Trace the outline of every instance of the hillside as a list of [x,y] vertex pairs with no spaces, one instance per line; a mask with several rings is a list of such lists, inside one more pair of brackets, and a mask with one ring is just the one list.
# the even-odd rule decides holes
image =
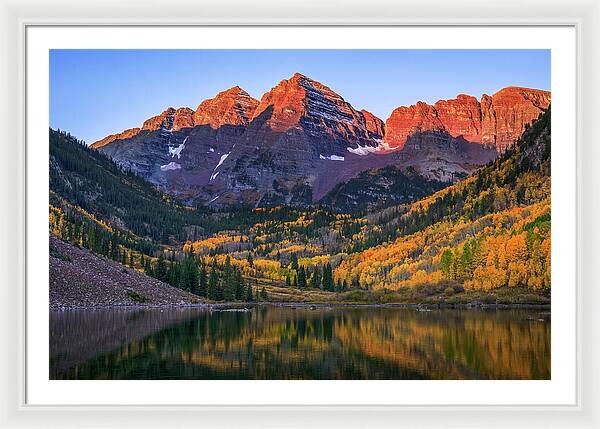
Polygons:
[[145,275],[137,270],[125,267],[118,263],[96,255],[85,249],[81,249],[57,239],[54,235],[50,235],[50,283],[49,296],[51,308],[105,306],[144,305],[197,304],[203,302],[200,298]]
[[417,173],[411,167],[404,171],[392,166],[379,169],[373,169],[362,172],[357,176],[345,182],[337,184],[327,195],[321,199],[320,203],[326,206],[333,207],[337,210],[344,213],[363,213],[376,210],[384,207],[409,203],[432,194],[437,191],[449,185],[449,183],[436,180],[430,180]]
[[101,152],[89,148],[83,143],[68,134],[49,129],[50,151],[50,176],[49,180],[50,204],[66,214],[74,223],[89,220],[106,230],[118,229],[132,239],[143,240],[159,243],[175,243],[213,233],[222,230],[256,222],[251,213],[242,207],[225,213],[215,213],[210,210],[182,205],[178,200],[165,194],[139,176],[121,167]]
[[490,290],[506,286],[535,290],[550,289],[550,146],[551,122],[549,109],[541,118],[525,131],[515,146],[493,163],[467,179],[406,207],[396,217],[379,217],[377,228],[366,229],[357,236],[358,241],[384,243],[350,255],[343,260],[335,271],[335,277],[358,283],[372,289],[395,289],[447,282],[449,296],[462,288]]
[[[50,230],[62,239],[119,262],[177,287],[214,300],[245,300],[247,290],[264,300],[269,293],[276,299],[297,295],[316,296],[321,292],[339,292],[339,297],[328,297],[327,301],[374,302],[466,302],[483,299],[480,292],[491,291],[500,302],[548,302],[550,287],[550,109],[521,135],[521,139],[497,159],[464,180],[435,192],[434,183],[429,184],[432,194],[416,201],[377,210],[372,206],[365,215],[337,213],[325,207],[306,209],[283,206],[219,212],[181,207],[134,175],[130,183],[140,182],[141,195],[149,201],[157,194],[156,204],[184,227],[188,218],[199,225],[196,238],[180,238],[173,233],[168,243],[137,236],[103,206],[113,189],[127,188],[130,176],[100,154],[95,167],[75,171],[62,156],[53,160],[63,167],[54,172],[62,181],[79,183],[73,196],[57,185],[55,196],[61,206],[51,206]],[[368,197],[371,192],[386,196],[386,191],[397,196],[394,186],[405,186],[404,191],[418,198],[417,190],[411,188],[414,180],[425,181],[422,177],[387,168],[374,173],[362,173],[351,185]],[[97,197],[104,204],[91,204],[87,183],[91,183],[92,174],[106,162],[114,185],[109,193],[100,192]],[[165,236],[173,224],[154,222],[159,237]],[[72,150],[83,150],[82,161],[90,150],[71,140],[64,144]],[[340,185],[336,198],[349,200]],[[103,178],[97,180],[96,189],[103,189]]]

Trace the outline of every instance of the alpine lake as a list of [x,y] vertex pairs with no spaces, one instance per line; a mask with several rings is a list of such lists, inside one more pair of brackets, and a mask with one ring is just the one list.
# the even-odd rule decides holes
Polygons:
[[154,380],[221,379],[244,380],[325,379],[551,379],[551,324],[549,311],[540,309],[434,309],[366,306],[323,306],[263,304],[243,307],[177,307],[50,310],[50,379]]

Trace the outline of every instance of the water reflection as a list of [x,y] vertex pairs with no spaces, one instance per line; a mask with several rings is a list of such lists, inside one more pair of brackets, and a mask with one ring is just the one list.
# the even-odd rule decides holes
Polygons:
[[548,316],[533,311],[517,310],[482,311],[470,310],[443,310],[420,312],[413,309],[381,308],[290,308],[259,306],[247,312],[211,311],[205,309],[81,310],[50,313],[50,378],[55,379],[550,379],[550,321]]

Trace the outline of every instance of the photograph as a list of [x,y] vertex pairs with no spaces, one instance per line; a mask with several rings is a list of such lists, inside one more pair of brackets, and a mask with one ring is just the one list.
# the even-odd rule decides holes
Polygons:
[[[49,49],[49,122],[48,126],[49,350],[48,358],[49,380],[552,380],[551,355],[551,49]],[[555,129],[556,145],[572,145]],[[562,104],[556,88],[556,119]]]

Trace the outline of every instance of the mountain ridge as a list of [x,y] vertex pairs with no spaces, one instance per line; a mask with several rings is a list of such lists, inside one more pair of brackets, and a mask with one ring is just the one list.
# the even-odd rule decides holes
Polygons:
[[[307,206],[319,201],[338,184],[346,181],[369,169],[393,166],[403,169],[410,167],[427,179],[452,183],[492,160],[515,142],[522,130],[541,114],[550,102],[550,92],[517,87],[506,87],[491,96],[482,96],[481,102],[469,95],[459,94],[456,99],[438,101],[433,106],[423,102],[397,108],[385,122],[365,109],[357,110],[329,87],[296,72],[291,78],[282,80],[257,101],[237,85],[199,104],[196,110],[170,107],[158,115],[145,121],[141,128],[134,128],[106,137],[89,146],[103,152],[124,168],[135,172],[168,193],[189,201],[213,205],[247,204],[251,206],[270,206],[280,204]],[[497,118],[496,111],[503,113]]]
[[[454,137],[462,136],[468,141],[486,144],[495,144],[495,138],[489,135],[479,136],[481,124],[477,127],[472,124],[463,124],[469,120],[480,122],[493,119],[484,117],[483,109],[489,109],[493,104],[494,97],[503,99],[495,105],[506,104],[505,98],[517,98],[517,102],[529,102],[537,111],[529,108],[525,113],[525,117],[529,121],[521,120],[519,132],[508,133],[512,140],[509,144],[503,143],[502,150],[514,143],[524,129],[525,123],[529,124],[548,108],[550,101],[550,91],[511,85],[496,91],[493,95],[483,94],[480,100],[470,94],[460,93],[454,98],[437,100],[433,105],[419,100],[415,104],[396,107],[385,121],[365,109],[357,111],[364,119],[365,127],[377,139],[382,139],[383,146],[377,149],[386,151],[401,150],[408,135],[399,143],[397,138],[384,136],[384,129],[394,125],[395,117],[407,111],[426,118],[428,109],[435,116],[424,123],[417,120],[409,134],[425,130],[446,130]],[[330,94],[354,110],[349,103],[328,87],[300,73],[295,73],[291,78],[282,80],[262,96],[260,101],[254,98],[242,88],[237,85],[218,93],[212,98],[202,101],[194,111],[188,107],[169,107],[160,114],[145,120],[141,127],[130,128],[119,133],[111,134],[91,144],[91,148],[99,148],[115,140],[129,138],[143,130],[159,130],[163,125],[172,130],[209,124],[215,129],[224,124],[237,125],[247,125],[261,115],[272,102],[272,93],[277,92],[280,86],[291,86],[300,84],[305,89],[311,86]],[[236,110],[239,115],[238,120],[219,121],[220,117],[232,114],[226,107]],[[467,118],[459,111],[459,123],[449,122],[447,118],[458,109],[466,110]],[[286,127],[286,123],[275,120],[271,128],[276,131]],[[467,115],[474,104],[478,110],[474,117]],[[174,116],[171,123],[165,120],[168,115]],[[394,146],[390,145],[390,141],[394,141]],[[230,106],[223,105],[229,102]]]
[[401,150],[409,137],[419,131],[445,131],[453,137],[462,137],[468,141],[496,147],[497,151],[501,153],[514,144],[527,126],[550,106],[550,92],[541,90],[514,86],[509,86],[499,90],[491,96],[483,94],[480,100],[468,94],[459,94],[453,99],[438,100],[433,105],[420,101],[410,106],[401,106],[395,109],[386,121],[386,134],[383,144],[390,150]]

